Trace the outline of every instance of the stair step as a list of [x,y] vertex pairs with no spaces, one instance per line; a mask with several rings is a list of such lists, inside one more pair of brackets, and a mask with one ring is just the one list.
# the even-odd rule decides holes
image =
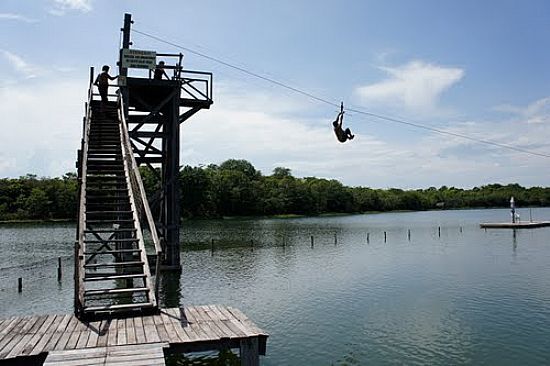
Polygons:
[[114,228],[112,229],[107,229],[87,230],[89,229],[84,230],[85,235],[86,234],[101,233],[115,233],[121,232],[119,233],[130,232],[137,232],[137,229],[133,228],[120,228],[116,229]]
[[129,238],[127,239],[119,239],[99,240],[84,240],[84,243],[90,244],[97,243],[113,242],[116,243],[127,243],[136,242],[139,240],[136,238]]
[[143,266],[145,262],[137,261],[130,261],[126,262],[118,262],[106,263],[86,264],[85,263],[84,268],[113,268],[120,267],[139,266]]
[[89,177],[87,177],[89,183],[108,183],[104,181],[124,181],[126,180],[125,176],[114,176],[112,175],[106,176],[92,175]]
[[149,290],[148,288],[144,287],[140,287],[138,288],[129,288],[107,289],[102,289],[86,290],[84,294],[84,296],[95,295],[116,294],[127,293],[144,292],[148,292]]
[[87,187],[86,190],[88,192],[102,192],[107,193],[107,192],[111,193],[115,193],[120,192],[120,193],[124,192],[128,192],[128,189],[126,188],[122,189],[101,189],[93,188],[91,189]]
[[[99,281],[107,281],[125,279],[129,279],[144,278],[147,276],[144,274],[130,274],[120,275],[116,274],[118,275],[101,276],[103,275],[96,276],[86,277],[85,276],[84,281],[88,282]],[[85,274],[88,275],[90,274]]]
[[138,310],[142,308],[149,308],[154,306],[154,304],[150,302],[145,303],[141,303],[123,304],[110,305],[100,306],[84,307],[84,312],[107,312],[119,310],[129,310],[133,309]]
[[112,160],[114,159],[109,160],[105,159],[90,159],[89,157],[87,162],[88,166],[112,166],[123,167],[124,165],[123,161],[121,159],[117,160]]
[[[91,203],[96,205],[99,204],[108,204],[106,205],[120,204],[124,205],[125,204],[129,204],[129,199],[127,195],[123,196],[118,195],[87,195],[86,200],[87,198],[87,202],[84,204],[89,204]],[[91,202],[95,200],[99,200],[102,202]],[[122,185],[120,182],[118,185]]]
[[108,172],[117,171],[123,172],[124,170],[124,166],[120,164],[114,165],[99,165],[93,164],[88,166],[88,171],[103,171]]
[[133,223],[134,221],[134,219],[119,219],[105,220],[100,219],[96,220],[86,220],[87,223],[92,224],[116,224]]
[[85,211],[86,215],[94,215],[111,214],[131,214],[134,212],[132,211],[109,211],[105,210],[103,211]]
[[118,250],[111,250],[95,252],[84,252],[84,255],[93,255],[110,254],[114,254],[133,253],[137,253],[141,252],[141,249],[122,249]]
[[116,203],[112,201],[108,203],[109,199],[96,199],[98,200],[87,198],[87,202],[85,203],[87,210],[92,211],[96,211],[100,209],[115,210],[117,209],[127,211],[131,209],[131,206],[127,198],[125,202],[121,202],[119,199]]
[[120,181],[118,182],[125,180],[125,176],[124,172],[107,172],[105,171],[101,172],[97,171],[93,171],[91,172],[87,172],[86,176],[88,181],[91,183],[99,184],[100,183],[108,181]]

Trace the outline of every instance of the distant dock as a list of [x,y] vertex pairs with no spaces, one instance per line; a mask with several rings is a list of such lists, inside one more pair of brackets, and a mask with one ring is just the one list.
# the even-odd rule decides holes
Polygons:
[[514,223],[510,222],[502,223],[480,223],[480,228],[503,229],[525,229],[538,228],[543,227],[550,226],[550,221],[540,221],[538,222],[518,222]]

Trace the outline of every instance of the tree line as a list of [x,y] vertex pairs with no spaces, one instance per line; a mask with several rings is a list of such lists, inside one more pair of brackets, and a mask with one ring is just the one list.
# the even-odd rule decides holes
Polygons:
[[[471,189],[464,189],[446,186],[412,190],[392,189],[376,189],[365,187],[349,187],[336,180],[311,177],[298,178],[293,176],[290,169],[282,167],[275,168],[271,175],[264,175],[246,160],[230,159],[218,165],[213,164],[203,167],[185,166],[179,173],[182,216],[186,218],[217,218],[225,216],[263,216],[295,214],[300,215],[317,215],[327,213],[359,213],[376,211],[509,207],[510,196],[515,196],[516,206],[550,206],[550,188],[538,187],[525,188],[517,184],[491,184]],[[76,219],[78,182],[75,173],[68,173],[59,178],[39,178],[33,174],[17,178],[0,178],[0,220],[51,219]],[[148,197],[152,197],[159,185],[156,175],[146,168],[141,170]]]

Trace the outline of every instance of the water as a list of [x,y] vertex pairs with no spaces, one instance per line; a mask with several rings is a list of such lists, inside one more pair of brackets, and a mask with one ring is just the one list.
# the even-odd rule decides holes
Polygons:
[[[239,308],[269,333],[267,356],[261,359],[265,365],[466,364],[537,365],[550,363],[550,228],[516,231],[479,229],[479,222],[509,220],[508,210],[469,210],[401,213],[276,220],[234,220],[186,222],[182,237],[185,244],[182,254],[184,270],[180,278],[164,277],[161,301],[167,306],[219,303]],[[72,311],[72,249],[74,225],[0,226],[0,316],[26,313],[60,313]],[[56,269],[58,256],[67,256],[63,260],[65,271],[62,282],[58,284]],[[550,219],[550,209],[537,209],[532,211],[535,219]],[[16,277],[24,277],[23,294],[17,294]],[[522,218],[529,218],[528,210],[519,210]],[[314,235],[314,248],[311,247],[310,235]],[[214,238],[214,252],[210,249]]]

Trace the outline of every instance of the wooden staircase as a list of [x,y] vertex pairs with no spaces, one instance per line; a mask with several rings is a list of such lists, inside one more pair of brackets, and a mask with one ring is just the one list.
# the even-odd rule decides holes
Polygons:
[[[125,143],[124,134],[128,131],[121,125],[124,121],[119,112],[121,104],[112,102],[102,106],[99,102],[90,97],[84,132],[83,145],[79,167],[80,191],[79,221],[75,254],[75,311],[78,316],[87,318],[116,313],[149,313],[157,311],[156,287],[157,283],[153,281],[149,265],[140,221],[143,216],[143,200],[147,206],[139,173],[135,174],[137,169],[130,145]],[[156,230],[153,223],[154,238],[156,238]]]

